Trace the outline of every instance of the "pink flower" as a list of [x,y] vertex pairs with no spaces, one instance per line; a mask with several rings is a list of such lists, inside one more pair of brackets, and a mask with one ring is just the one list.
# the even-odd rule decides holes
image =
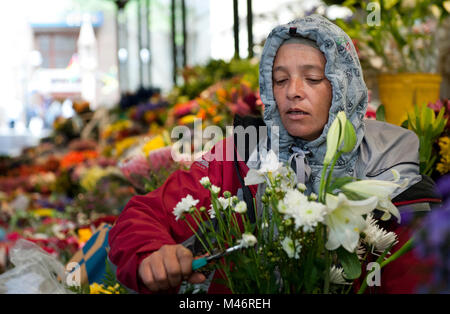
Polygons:
[[428,107],[432,109],[436,112],[439,112],[443,106],[443,104],[441,100],[440,99],[435,103],[434,104],[430,102],[428,103]]
[[154,171],[157,171],[164,167],[165,169],[169,166],[174,162],[171,154],[172,148],[173,147],[169,146],[168,147],[164,147],[156,150],[151,151],[148,157],[149,165],[150,165],[150,169]]
[[150,167],[144,155],[139,155],[131,157],[131,158],[120,165],[119,166],[123,174],[129,179],[130,179],[132,175],[144,176],[144,177],[148,176],[149,170],[150,172]]

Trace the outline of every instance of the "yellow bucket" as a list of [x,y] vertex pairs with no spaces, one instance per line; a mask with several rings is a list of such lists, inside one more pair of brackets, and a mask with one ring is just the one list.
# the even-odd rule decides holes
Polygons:
[[400,73],[398,74],[381,74],[378,76],[379,92],[380,102],[385,106],[385,117],[387,122],[398,125],[407,119],[407,112],[413,109],[415,104],[421,106],[430,102],[435,102],[439,99],[440,85],[442,79],[441,75],[428,73]]

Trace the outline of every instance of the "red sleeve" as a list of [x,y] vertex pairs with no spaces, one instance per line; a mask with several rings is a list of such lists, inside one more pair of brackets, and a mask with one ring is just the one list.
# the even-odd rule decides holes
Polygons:
[[[173,173],[161,187],[144,196],[135,196],[128,203],[120,215],[116,223],[110,231],[108,240],[110,248],[109,255],[111,262],[117,266],[117,278],[124,285],[138,292],[150,292],[138,281],[138,268],[141,261],[150,254],[166,244],[174,244],[181,243],[193,235],[185,221],[180,220],[176,221],[172,211],[177,203],[188,194],[200,201],[196,207],[204,206],[208,208],[210,203],[209,191],[198,182],[203,177],[208,176],[213,184],[221,187],[222,169],[222,164],[216,161],[206,162],[194,162],[189,171],[179,170]],[[190,220],[191,225],[195,226],[194,222]]]

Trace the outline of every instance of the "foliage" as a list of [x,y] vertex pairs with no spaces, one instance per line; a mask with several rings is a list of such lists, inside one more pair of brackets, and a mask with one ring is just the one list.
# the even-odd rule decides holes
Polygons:
[[[449,1],[435,0],[420,1],[412,0],[381,0],[377,1],[361,0],[347,0],[342,4],[355,12],[351,21],[339,19],[335,22],[355,41],[363,67],[371,67],[383,72],[436,72],[438,52],[436,48],[437,42],[436,29],[444,19],[448,17],[450,9]],[[380,10],[379,14],[380,20],[378,25],[369,15],[375,13],[373,4],[379,4]]]
[[443,131],[447,123],[447,119],[444,118],[445,108],[441,108],[436,117],[434,110],[426,106],[418,107],[416,104],[413,112],[408,112],[407,126],[418,135],[420,144],[419,152],[420,168],[420,172],[430,176],[434,169],[433,167],[436,161],[437,156],[433,149],[433,144]]

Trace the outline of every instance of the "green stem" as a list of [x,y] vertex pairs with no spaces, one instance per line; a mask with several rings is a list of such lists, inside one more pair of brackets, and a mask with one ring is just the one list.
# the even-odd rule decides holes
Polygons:
[[325,184],[325,195],[327,190],[330,184],[333,171],[338,159],[339,159],[342,154],[342,153],[340,150],[335,156],[332,162],[330,170],[328,173],[328,175]]
[[[328,294],[329,292],[330,282],[330,278],[331,258],[331,252],[327,250],[327,249],[323,247],[325,250],[324,249],[325,255],[325,271],[324,290],[324,294]],[[322,240],[326,239],[326,229],[324,226],[323,231],[323,235]]]
[[398,258],[410,251],[414,246],[414,239],[412,238],[410,238],[403,246],[388,258],[384,261],[382,262],[380,266],[381,268],[396,260]]
[[324,164],[321,176],[320,186],[319,193],[319,202],[324,203],[325,192],[326,174],[327,169],[329,165],[330,164]]
[[210,251],[201,238],[196,231],[186,219],[185,222],[186,222],[188,226],[195,235],[198,238],[202,245],[209,255],[211,255],[211,252]]

